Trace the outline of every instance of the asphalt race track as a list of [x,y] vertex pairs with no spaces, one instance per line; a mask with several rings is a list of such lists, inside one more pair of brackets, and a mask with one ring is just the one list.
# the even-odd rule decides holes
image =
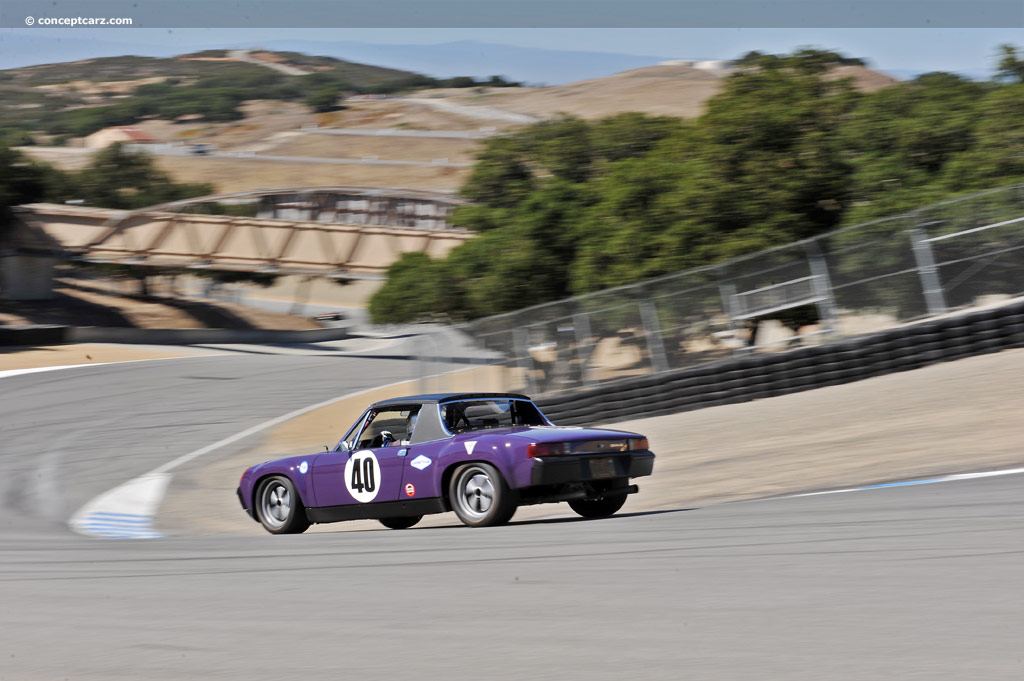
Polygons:
[[[47,679],[557,679],[1024,679],[1024,475],[618,516],[610,519],[532,521],[485,529],[450,527],[302,535],[112,541],[72,536],[62,522],[81,502],[158,464],[283,413],[339,394],[412,377],[407,362],[386,351],[376,356],[260,355],[167,360],[33,374],[2,379],[0,405],[3,518],[0,533],[0,681]],[[58,493],[60,502],[47,505],[47,492]]]

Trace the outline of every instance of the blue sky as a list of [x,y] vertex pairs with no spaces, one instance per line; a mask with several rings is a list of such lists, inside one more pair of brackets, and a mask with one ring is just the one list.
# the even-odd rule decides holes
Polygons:
[[[994,64],[997,45],[1008,42],[1024,48],[1024,29],[1016,29],[286,29],[47,29],[0,29],[0,66],[18,56],[9,52],[4,56],[4,36],[55,39],[45,61],[63,61],[61,42],[123,43],[135,47],[148,44],[156,49],[210,47],[222,44],[252,43],[283,38],[316,41],[354,41],[389,44],[433,44],[465,40],[550,49],[595,51],[680,58],[731,58],[753,49],[771,52],[785,52],[806,44],[834,49],[848,55],[866,58],[877,68],[916,71],[944,70],[967,73],[989,72]],[[9,40],[7,50],[16,50],[21,41]]]

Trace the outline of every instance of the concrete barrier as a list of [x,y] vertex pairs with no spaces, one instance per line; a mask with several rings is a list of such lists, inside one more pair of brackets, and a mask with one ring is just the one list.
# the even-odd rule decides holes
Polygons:
[[97,327],[70,327],[67,334],[67,342],[82,343],[110,343],[172,345],[215,344],[279,344],[312,343],[341,340],[351,337],[348,327],[340,327],[294,331],[278,330],[188,329],[152,329]]
[[65,343],[69,327],[58,325],[0,325],[0,346],[34,346],[57,345]]
[[58,345],[66,343],[109,343],[165,345],[222,344],[284,344],[313,343],[342,340],[350,337],[348,326],[298,331],[274,330],[190,329],[150,329],[103,327],[75,327],[54,325],[10,326],[0,325],[0,346],[35,346]]

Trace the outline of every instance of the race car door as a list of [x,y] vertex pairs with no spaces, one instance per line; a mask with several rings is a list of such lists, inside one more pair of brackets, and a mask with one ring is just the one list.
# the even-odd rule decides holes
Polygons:
[[396,407],[369,411],[352,437],[337,450],[320,455],[313,467],[313,482],[316,505],[321,507],[394,501],[399,498],[402,481],[405,449],[399,445],[406,433],[409,416],[409,408]]

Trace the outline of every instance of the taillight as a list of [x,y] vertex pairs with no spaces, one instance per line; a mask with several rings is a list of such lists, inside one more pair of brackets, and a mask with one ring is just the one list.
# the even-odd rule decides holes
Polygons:
[[647,438],[642,437],[640,438],[631,438],[628,440],[629,450],[634,451],[645,450],[649,450],[649,443]]
[[548,456],[565,454],[568,448],[566,443],[533,443],[528,446],[527,457],[534,458]]

